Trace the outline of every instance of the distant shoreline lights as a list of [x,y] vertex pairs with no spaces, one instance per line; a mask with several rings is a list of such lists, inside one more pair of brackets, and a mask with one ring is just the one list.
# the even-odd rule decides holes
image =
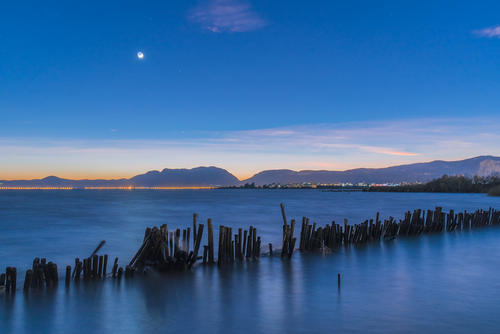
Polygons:
[[0,190],[200,190],[217,189],[217,187],[208,186],[206,187],[146,187],[135,187],[131,186],[125,187],[21,187],[11,186],[13,187],[5,186],[0,186]]

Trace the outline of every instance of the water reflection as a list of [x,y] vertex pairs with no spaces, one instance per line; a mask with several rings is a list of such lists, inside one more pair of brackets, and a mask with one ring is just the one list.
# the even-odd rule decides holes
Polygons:
[[[154,274],[130,279],[72,283],[68,290],[62,282],[57,289],[0,296],[0,333],[100,333],[104,332],[135,333],[205,333],[209,332],[262,333],[286,332],[291,333],[329,332],[376,333],[468,333],[473,330],[480,333],[497,333],[500,327],[497,305],[500,295],[500,258],[500,228],[486,228],[478,230],[405,238],[357,247],[343,247],[328,255],[295,253],[290,260],[282,260],[279,255],[227,266],[223,268],[200,266],[186,274]],[[384,194],[374,198],[371,194],[352,194],[347,198],[341,194],[310,192],[271,192],[264,196],[262,192],[220,192],[135,192],[73,193],[55,194],[56,199],[37,195],[27,198],[25,193],[8,198],[0,192],[0,259],[10,260],[2,265],[18,264],[18,287],[33,256],[43,256],[58,263],[60,268],[92,250],[99,240],[107,239],[106,252],[121,259],[121,263],[138,249],[145,225],[189,226],[193,211],[198,211],[203,219],[211,215],[216,223],[234,227],[255,225],[265,241],[279,245],[281,229],[278,202],[286,201],[289,217],[309,215],[324,224],[339,216],[356,221],[380,211],[384,214],[398,216],[408,209],[432,207],[436,205],[458,209],[472,209],[499,204],[500,200],[472,195]],[[342,275],[340,291],[337,286],[337,273]]]

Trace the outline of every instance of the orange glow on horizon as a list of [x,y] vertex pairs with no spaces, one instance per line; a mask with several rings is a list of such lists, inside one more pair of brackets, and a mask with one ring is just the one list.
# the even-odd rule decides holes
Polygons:
[[38,173],[37,174],[29,173],[17,173],[14,171],[10,172],[0,172],[0,180],[10,181],[23,180],[36,180],[43,179],[50,176],[55,176],[59,178],[65,179],[78,180],[91,180],[102,179],[106,180],[121,179],[127,179],[139,174],[144,173],[148,171],[138,172],[132,175],[128,174],[119,174],[121,173],[113,174],[110,172],[106,173],[78,172],[73,173],[63,172],[50,172],[42,174]]
[[[99,180],[97,179],[107,180],[128,179],[138,175],[143,174],[151,170],[160,170],[163,168],[147,168],[139,169],[135,168],[129,171],[120,170],[96,171],[91,170],[70,172],[66,170],[62,171],[54,170],[37,171],[36,174],[26,170],[0,170],[0,180],[10,181],[21,180],[36,180],[43,179],[49,176],[55,176],[63,179],[80,180]],[[239,181],[245,181],[259,172],[267,170],[288,169],[296,171],[307,170],[318,170],[343,171],[358,168],[382,168],[416,162],[405,158],[403,161],[396,162],[392,161],[378,161],[370,164],[337,162],[325,161],[303,161],[296,163],[293,162],[286,166],[275,165],[258,167],[260,169],[246,170],[228,170],[228,172],[233,174]],[[406,158],[413,158],[413,153],[405,154]],[[167,167],[170,168],[179,168],[177,167]]]

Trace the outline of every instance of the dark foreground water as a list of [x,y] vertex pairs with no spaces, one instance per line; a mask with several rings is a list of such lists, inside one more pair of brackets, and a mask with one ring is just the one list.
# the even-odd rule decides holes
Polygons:
[[[357,247],[344,248],[329,255],[295,253],[291,261],[283,261],[278,257],[263,257],[257,262],[238,264],[223,270],[203,266],[183,275],[136,277],[132,280],[81,283],[66,289],[62,283],[56,290],[25,294],[20,289],[14,297],[0,295],[0,333],[102,333],[106,332],[135,333],[309,333],[332,332],[359,333],[500,333],[500,228],[492,228],[408,238]],[[440,207],[457,210],[500,207],[500,199],[481,195],[445,194],[339,193],[310,190],[220,190],[198,191],[0,191],[0,272],[10,265],[18,267],[18,287],[22,286],[24,271],[30,267],[33,257],[44,257],[57,263],[60,271],[76,257],[87,257],[101,239],[108,241],[102,251],[113,257],[119,256],[121,266],[128,262],[140,245],[145,227],[167,223],[170,229],[191,225],[192,213],[197,212],[202,223],[210,216],[216,225],[240,227],[256,226],[265,246],[269,242],[279,247],[281,236],[280,202],[285,202],[289,218],[306,216],[323,225],[334,219],[341,223],[347,217],[353,224],[372,217],[380,210],[382,217],[401,217],[407,209]],[[341,289],[337,288],[337,272],[342,274]]]

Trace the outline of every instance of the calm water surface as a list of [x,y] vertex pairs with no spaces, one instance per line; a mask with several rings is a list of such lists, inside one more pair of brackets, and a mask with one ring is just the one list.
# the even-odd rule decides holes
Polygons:
[[[223,270],[201,267],[182,275],[136,277],[132,280],[81,283],[66,290],[63,283],[58,289],[24,295],[21,290],[13,297],[0,295],[0,333],[101,333],[106,331],[128,333],[210,333],[222,332],[233,333],[309,333],[313,332],[378,333],[500,333],[500,228],[486,228],[478,230],[402,239],[359,247],[344,248],[330,255],[296,253],[291,261],[283,261],[278,257],[263,257],[256,263],[237,264]],[[281,236],[280,202],[286,203],[288,218],[307,216],[322,225],[347,218],[353,224],[372,217],[379,211],[382,217],[401,217],[406,210],[419,208],[428,209],[441,205],[444,209],[467,210],[492,207],[500,209],[500,199],[482,195],[464,194],[333,193],[313,190],[81,191],[0,191],[0,271],[11,265],[18,268],[18,286],[22,285],[25,270],[30,267],[33,257],[44,257],[58,263],[61,273],[64,266],[90,254],[101,239],[108,241],[102,251],[113,257],[118,256],[122,265],[126,264],[140,246],[145,227],[167,223],[170,229],[191,226],[192,212],[198,212],[201,223],[210,217],[216,226],[257,227],[264,244],[270,242],[279,247]],[[337,289],[336,273],[342,273],[342,287]]]

